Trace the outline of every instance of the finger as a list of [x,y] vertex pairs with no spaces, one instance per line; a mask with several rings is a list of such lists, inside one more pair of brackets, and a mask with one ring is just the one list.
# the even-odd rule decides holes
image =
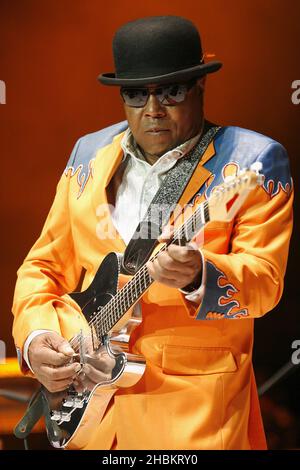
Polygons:
[[150,277],[156,281],[166,285],[170,287],[177,288],[182,288],[190,284],[201,271],[202,266],[201,263],[199,269],[199,263],[191,265],[184,264],[180,263],[180,270],[176,271],[169,271],[160,267],[157,260],[147,263],[147,266]]
[[176,280],[178,276],[180,274],[178,271],[174,270],[168,270],[161,266],[158,259],[156,259],[153,263],[154,275],[154,279],[158,280],[160,283],[164,279],[172,280]]
[[42,347],[39,352],[39,363],[41,364],[45,364],[55,366],[61,366],[67,363],[70,359],[70,357],[63,354],[64,353],[57,352],[48,347]]
[[201,260],[201,255],[198,249],[196,250],[191,248],[191,246],[186,247],[182,247],[177,245],[170,245],[167,249],[167,251],[170,257],[176,261],[178,261],[182,263],[190,263],[197,260]]
[[171,261],[167,262],[169,266],[173,266],[175,269],[169,269],[162,265],[159,259],[158,259],[153,263],[153,267],[155,272],[155,276],[159,278],[160,283],[163,278],[172,280],[173,279],[180,282],[195,276],[195,266],[189,264],[185,264],[177,262],[171,259]]
[[185,280],[183,281],[176,279],[170,279],[162,277],[158,280],[156,281],[165,286],[167,286],[173,288],[181,288],[185,285],[187,285],[187,283]]
[[190,263],[182,263],[181,261],[175,260],[170,256],[168,252],[161,253],[156,259],[157,263],[153,265],[161,269],[161,274],[168,272],[170,274],[165,277],[173,277],[177,278],[177,274],[188,275],[192,275],[194,271],[194,266]]
[[58,334],[52,334],[47,337],[47,340],[50,345],[54,350],[63,354],[67,356],[71,356],[75,354],[74,350],[72,348],[68,342]]
[[101,382],[110,380],[111,378],[111,371],[108,373],[104,373],[103,371],[95,369],[95,368],[90,365],[86,364],[83,369],[83,371],[86,375],[87,378],[91,381],[96,384]]
[[111,372],[115,365],[116,364],[116,360],[112,357],[107,354],[108,353],[103,353],[103,352],[99,354],[94,356],[86,356],[86,363],[90,365],[96,369],[101,371],[105,373]]
[[153,263],[154,262],[150,261],[146,263],[146,265],[150,278],[154,279],[155,272],[154,271]]
[[168,271],[161,268],[157,260],[154,261],[150,263],[148,270],[151,277],[151,278],[159,282],[165,283],[163,282],[167,281],[176,281],[180,276],[181,278],[181,273],[180,273],[173,271]]
[[66,380],[55,381],[45,382],[43,383],[46,388],[52,393],[54,393],[62,391],[67,389],[73,382],[72,380],[68,379]]
[[198,252],[199,251],[199,247],[195,241],[191,241],[187,243],[186,246],[187,249],[193,250]]
[[73,381],[73,386],[74,386],[77,393],[83,393],[85,389],[85,388],[82,382],[77,378]]
[[87,389],[91,391],[92,391],[95,386],[95,385],[100,384],[107,383],[110,377],[107,377],[106,375],[102,378],[98,376],[93,378],[93,381],[86,373],[82,372],[73,382],[73,386],[75,386],[75,390],[79,393],[85,392],[83,391]]
[[[77,381],[76,384],[76,390],[78,393],[82,393],[86,390],[92,391],[97,384],[98,382],[91,381],[86,375],[82,381]],[[103,381],[99,382],[102,383],[103,383]],[[105,381],[106,383],[106,380]]]
[[172,239],[174,232],[174,226],[170,225],[169,225],[165,227],[164,228],[159,238],[158,237],[158,241],[162,243],[162,242],[166,242]]
[[75,363],[68,366],[62,367],[50,367],[47,365],[42,365],[40,368],[40,373],[52,381],[54,381],[68,379],[75,377],[77,373],[81,370],[81,365],[77,363]]
[[75,352],[67,341],[65,341],[65,342],[59,345],[58,346],[57,351],[67,356],[72,357],[75,353]]
[[150,277],[154,280],[161,283],[165,284],[169,286],[174,287],[178,280],[176,276],[179,274],[171,271],[165,275],[166,273],[165,272],[161,272],[154,263],[155,262],[150,262],[152,263],[147,264],[147,267]]

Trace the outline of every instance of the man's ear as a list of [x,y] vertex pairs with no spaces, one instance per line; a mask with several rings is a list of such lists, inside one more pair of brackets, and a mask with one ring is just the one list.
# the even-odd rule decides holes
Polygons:
[[206,75],[204,75],[204,76],[198,79],[197,81],[197,85],[202,92],[204,92],[205,88],[206,79]]

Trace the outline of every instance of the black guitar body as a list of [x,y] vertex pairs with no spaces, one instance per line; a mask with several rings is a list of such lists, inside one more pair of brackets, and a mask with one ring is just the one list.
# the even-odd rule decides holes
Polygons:
[[[80,331],[70,342],[77,355],[72,359],[82,364],[82,371],[78,376],[79,385],[73,383],[66,391],[55,393],[51,393],[42,386],[41,392],[44,404],[48,437],[53,446],[59,448],[68,446],[72,448],[82,448],[85,442],[93,428],[93,423],[100,421],[110,400],[119,387],[126,387],[134,385],[143,375],[145,368],[145,358],[130,353],[128,345],[131,332],[143,321],[133,314],[120,330],[110,329],[106,332],[106,327],[110,327],[111,319],[119,316],[118,312],[112,312],[108,322],[107,316],[101,316],[102,310],[118,293],[120,271],[122,256],[112,252],[105,257],[89,287],[84,292],[76,292],[69,294],[80,307],[89,325],[89,334]],[[105,354],[114,359],[115,364],[110,373],[110,378],[103,379],[103,358]],[[86,363],[93,369],[93,381],[84,372]],[[99,382],[95,383],[95,377],[99,374]]]

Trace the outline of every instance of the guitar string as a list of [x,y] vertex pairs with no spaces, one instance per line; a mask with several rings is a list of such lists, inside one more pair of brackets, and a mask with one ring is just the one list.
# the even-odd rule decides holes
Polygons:
[[[119,306],[125,309],[125,313],[139,298],[143,292],[141,292],[136,298],[133,294],[133,287],[136,291],[137,284],[141,279],[145,278],[145,283],[144,290],[150,286],[152,282],[145,265],[144,265],[128,283],[115,295],[113,299],[105,305],[96,318],[95,323],[89,323],[97,328],[101,326],[101,331],[97,331],[101,334],[106,334],[122,317],[124,313],[120,316],[115,318],[114,312],[118,309],[114,308]],[[172,243],[178,238],[179,242],[183,238],[182,235],[187,235],[186,239],[191,239],[189,233],[191,227],[194,232],[193,224],[197,223],[197,219],[200,215],[200,221],[203,227],[208,220],[206,220],[208,213],[208,201],[204,201],[189,218],[186,222],[181,225],[174,233],[173,239],[171,239],[168,245],[163,246],[161,250],[150,260],[154,259]],[[229,189],[234,188],[244,180],[245,183],[249,177],[245,176],[243,178],[239,178],[238,182],[233,182],[226,187]],[[109,322],[113,317],[113,323]],[[129,294],[132,296],[130,300]],[[128,300],[126,304],[126,296]]]
[[[92,336],[93,332],[92,328],[95,327],[97,333],[98,329],[98,335],[102,335],[109,331],[113,325],[109,329],[111,314],[115,308],[115,304],[121,306],[121,309],[125,309],[125,313],[130,307],[130,303],[132,304],[138,300],[139,296],[137,296],[133,302],[129,302],[129,305],[126,304],[126,296],[132,290],[132,286],[136,284],[135,281],[143,283],[143,290],[140,294],[141,296],[145,289],[149,287],[153,281],[150,277],[147,270],[145,264],[136,274],[123,288],[111,301],[111,308],[107,303],[99,313],[97,318],[92,320],[89,324],[91,331]],[[182,231],[182,226],[174,232],[173,241],[171,238],[170,243],[175,241]],[[74,337],[71,344],[75,350],[76,346],[75,342],[79,343],[82,342],[82,338]],[[150,259],[155,259],[161,252],[166,249],[167,245],[164,245],[155,256]],[[99,326],[102,326],[101,331],[99,331]],[[123,292],[122,296],[119,294]],[[105,315],[107,318],[105,321]],[[116,322],[114,320],[114,325]],[[195,214],[192,215],[195,217]]]
[[[126,303],[126,297],[132,291],[132,287],[137,285],[136,281],[141,281],[141,279],[145,278],[144,290],[150,286],[153,281],[148,273],[146,266],[144,265],[128,283],[104,306],[95,319],[94,319],[88,324],[91,329],[94,327],[102,335],[107,333],[124,314],[117,318],[113,317],[115,322],[110,326],[111,313],[115,310],[115,304],[124,308],[125,306],[125,314],[132,304],[136,302],[143,292],[141,292],[139,296],[130,302],[128,306]],[[186,223],[181,225],[174,233],[172,239],[159,250],[150,260],[154,259],[172,243],[177,240],[180,241],[184,232],[189,230],[193,225],[193,223],[197,224],[197,218],[202,216],[199,206],[195,212],[191,215]],[[81,337],[74,337],[70,344],[75,347],[77,346],[74,343],[76,340],[79,344],[83,342]],[[208,205],[206,200],[200,205],[204,207],[204,211]],[[97,327],[102,326],[101,333]],[[201,219],[200,221],[203,227],[204,224]],[[105,316],[107,317],[106,320],[102,321]]]
[[[126,284],[126,289],[124,285],[125,292],[124,296],[119,298],[119,303],[121,303],[121,307],[125,307],[126,310],[135,302],[137,301],[141,294],[141,292],[138,294],[134,293],[134,289],[137,293],[137,285],[142,279],[144,284],[144,288],[149,287],[150,278],[146,269],[142,270],[139,270],[132,282]],[[180,243],[180,241],[183,237],[184,234],[186,239],[190,239],[190,235],[191,234],[187,233],[191,226],[194,232],[194,226],[196,222],[197,214],[193,213],[190,222],[188,226],[184,224],[177,231],[174,235],[173,240],[170,240],[170,244],[171,243],[178,239]],[[108,311],[104,311],[102,315],[108,314],[108,321],[102,322],[103,329],[109,330],[112,325],[110,325],[111,314],[114,309],[109,309]],[[116,319],[113,314],[114,323],[119,320],[118,316]],[[149,279],[144,280],[146,274]],[[159,253],[151,259],[155,259]],[[128,297],[131,298],[129,301]],[[130,297],[127,295],[130,294]],[[121,302],[124,301],[124,304]],[[165,249],[165,247],[162,248]]]
[[[144,265],[123,288],[119,290],[113,298],[105,305],[103,307],[95,318],[90,321],[89,325],[92,330],[94,326],[96,330],[101,325],[101,330],[96,331],[100,335],[107,334],[110,329],[121,319],[124,314],[124,312],[119,318],[114,316],[115,307],[125,308],[125,313],[139,298],[143,293],[145,289],[149,287],[153,281],[147,271],[146,265]],[[194,222],[197,224],[197,217],[200,217],[200,221],[202,225],[199,230],[205,225],[205,214],[207,214],[208,208],[208,201],[203,201],[186,222],[176,229],[171,240],[160,249],[150,260],[153,260],[172,243],[177,240],[179,241],[183,238],[184,232],[189,236],[188,232],[191,227],[194,232],[193,226]],[[144,290],[135,299],[133,295],[132,297],[133,287],[137,287],[137,282],[141,282],[143,278],[145,283]],[[226,187],[231,188],[235,188],[242,180],[247,181],[247,177],[239,178],[238,182],[233,182]],[[80,337],[76,337],[70,342],[77,340],[80,344]],[[126,304],[126,295],[128,300],[129,305]],[[110,325],[112,317],[114,322],[114,323]],[[203,215],[201,211],[203,208]],[[204,222],[201,221],[203,217]],[[129,294],[131,294],[131,300]]]
[[[122,289],[118,291],[116,295],[103,307],[96,317],[90,321],[89,325],[90,329],[95,328],[97,333],[101,335],[106,334],[123,315],[116,319],[113,314],[116,306],[120,306],[125,308],[125,314],[134,302],[135,303],[143,293],[145,289],[149,287],[153,281],[148,273],[146,266],[145,264]],[[204,226],[205,222],[202,221],[203,216],[201,210],[203,207],[205,213],[208,208],[208,202],[204,201],[188,219],[188,220],[175,230],[171,240],[160,249],[150,260],[154,260],[163,251],[165,251],[168,246],[178,240],[180,245],[180,241],[184,235],[186,239],[190,237],[189,232],[190,228],[194,233],[194,226],[201,223],[199,230]],[[132,295],[133,289],[137,284],[138,282],[143,283],[143,291],[137,296]],[[74,350],[82,341],[82,338],[75,336],[70,343]],[[112,317],[114,321],[113,325],[110,325],[110,320]],[[129,301],[127,306],[126,295]],[[103,321],[104,316],[108,317]],[[100,326],[102,331],[98,331]],[[129,294],[131,294],[131,300]],[[93,331],[91,333],[93,336]]]

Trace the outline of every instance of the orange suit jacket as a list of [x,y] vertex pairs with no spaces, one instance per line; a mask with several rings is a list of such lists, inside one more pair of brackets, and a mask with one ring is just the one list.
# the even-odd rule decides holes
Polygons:
[[[207,198],[213,187],[223,182],[225,177],[256,161],[262,161],[265,183],[253,191],[232,222],[215,222],[208,224],[205,230],[203,251],[207,273],[206,290],[200,307],[190,302],[177,290],[154,283],[141,301],[143,321],[131,340],[133,350],[144,355],[147,362],[146,373],[136,386],[118,391],[109,410],[85,447],[89,449],[254,449],[265,449],[266,445],[252,365],[253,323],[255,317],[261,317],[279,302],[282,292],[292,225],[292,209],[293,191],[286,152],[279,143],[257,133],[236,127],[223,127],[209,146],[181,201],[195,205]],[[58,185],[56,196],[40,237],[27,256],[18,273],[13,309],[15,316],[13,334],[24,372],[28,371],[22,357],[22,349],[27,336],[36,329],[54,330],[70,340],[81,328],[85,330],[87,326],[79,307],[67,294],[80,286],[83,291],[90,284],[104,256],[111,251],[124,252],[125,244],[115,231],[106,207],[108,200],[107,188],[123,157],[120,142],[128,123],[123,122],[80,139],[75,146],[66,169]]]

